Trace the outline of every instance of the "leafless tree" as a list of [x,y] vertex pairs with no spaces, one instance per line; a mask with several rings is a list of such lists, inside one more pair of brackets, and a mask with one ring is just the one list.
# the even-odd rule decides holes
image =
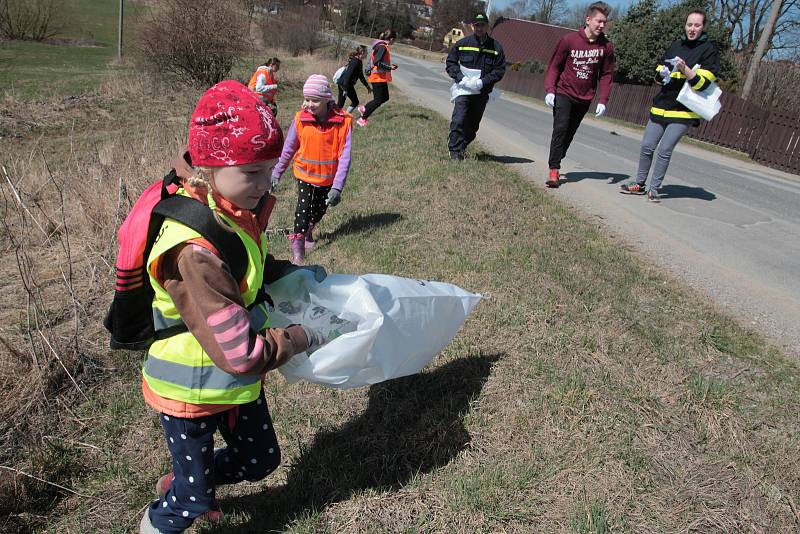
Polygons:
[[[768,18],[772,4],[772,0],[713,0],[713,12],[732,29],[733,48],[737,51],[741,51],[752,54],[755,49]],[[767,51],[784,51],[791,52],[800,50],[800,0],[785,0],[779,14],[773,35]]]

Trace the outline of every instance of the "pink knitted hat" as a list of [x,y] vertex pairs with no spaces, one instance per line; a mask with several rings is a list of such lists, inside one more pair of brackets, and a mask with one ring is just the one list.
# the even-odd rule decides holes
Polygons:
[[317,97],[318,98],[332,99],[333,95],[327,77],[319,74],[313,74],[308,78],[303,87],[303,96]]

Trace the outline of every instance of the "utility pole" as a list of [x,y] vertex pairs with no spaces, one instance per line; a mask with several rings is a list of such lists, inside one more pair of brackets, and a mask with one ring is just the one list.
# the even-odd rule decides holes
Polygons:
[[122,56],[123,29],[124,7],[124,0],[119,0],[119,6],[118,29],[118,37],[117,41],[118,49],[118,59],[121,60]]
[[773,2],[769,18],[762,32],[755,52],[751,60],[746,79],[741,95],[741,99],[748,100],[756,77],[761,60],[764,55],[769,44],[783,4],[783,0],[773,0]]

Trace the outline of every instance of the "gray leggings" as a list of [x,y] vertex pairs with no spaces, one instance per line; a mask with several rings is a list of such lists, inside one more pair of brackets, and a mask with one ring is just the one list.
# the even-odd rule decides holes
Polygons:
[[641,146],[639,164],[636,181],[641,184],[646,183],[648,174],[652,163],[654,151],[657,157],[649,189],[656,190],[661,186],[669,165],[673,150],[681,138],[687,131],[690,125],[683,123],[672,123],[665,125],[654,122],[650,120],[647,124]]

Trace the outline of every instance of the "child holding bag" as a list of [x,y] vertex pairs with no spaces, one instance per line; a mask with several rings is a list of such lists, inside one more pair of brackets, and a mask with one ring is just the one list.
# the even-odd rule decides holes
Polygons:
[[[237,281],[223,255],[201,234],[175,219],[165,218],[146,261],[147,275],[154,292],[152,307],[156,335],[143,366],[142,392],[146,402],[158,412],[172,461],[172,471],[159,479],[156,487],[159,497],[146,509],[140,523],[140,534],[173,534],[182,532],[198,520],[219,520],[221,514],[214,494],[218,485],[261,480],[280,465],[279,447],[262,388],[265,373],[279,367],[297,353],[313,350],[323,343],[321,334],[302,325],[292,325],[286,328],[270,328],[265,305],[257,306],[263,283],[282,276],[290,265],[266,254],[265,230],[271,205],[268,201],[269,176],[282,147],[283,136],[276,118],[253,92],[237,81],[224,81],[208,89],[197,104],[190,123],[188,154],[172,162],[181,186],[175,195],[183,195],[209,207],[220,226],[241,240],[247,255],[243,279]],[[219,430],[228,446],[214,449],[214,433]]]
[[349,172],[351,157],[352,117],[334,104],[329,82],[324,75],[314,74],[309,77],[303,87],[303,101],[301,110],[297,112],[291,125],[279,160],[272,173],[272,188],[276,188],[283,173],[294,157],[293,169],[298,188],[298,200],[295,212],[293,232],[289,236],[292,252],[292,263],[299,265],[303,263],[306,250],[310,250],[315,244],[312,233],[314,228],[325,214],[328,207],[338,205]]

